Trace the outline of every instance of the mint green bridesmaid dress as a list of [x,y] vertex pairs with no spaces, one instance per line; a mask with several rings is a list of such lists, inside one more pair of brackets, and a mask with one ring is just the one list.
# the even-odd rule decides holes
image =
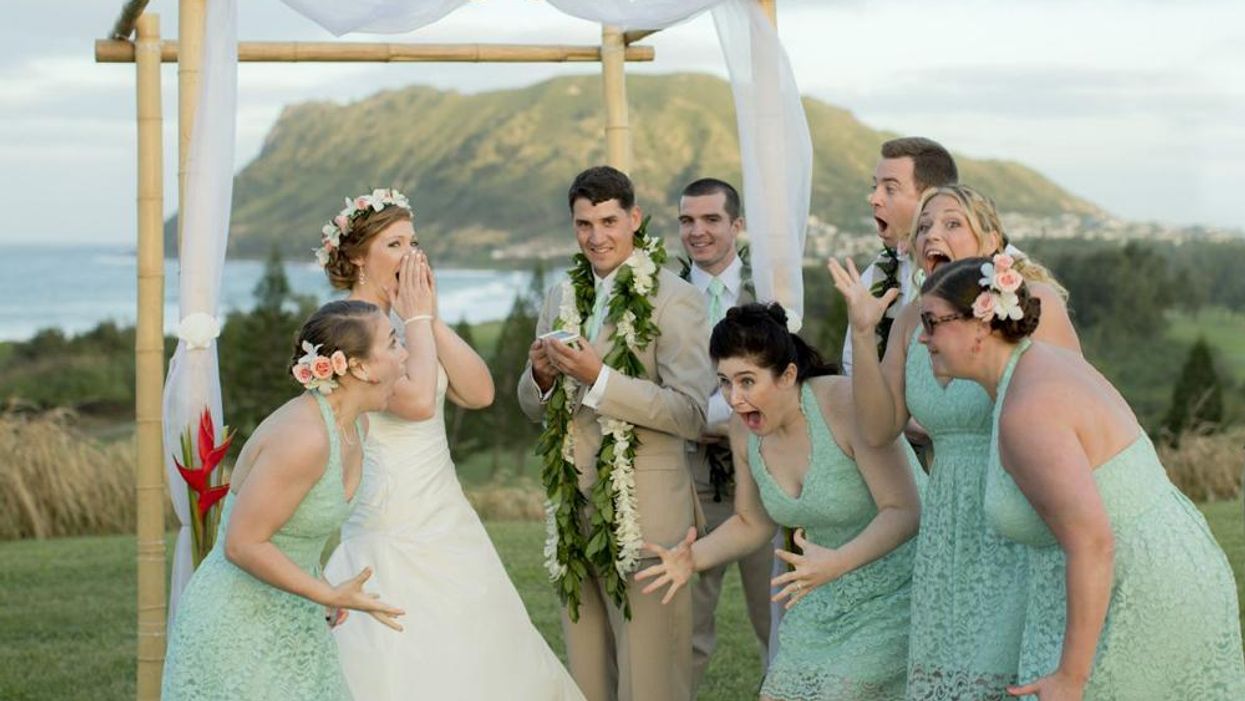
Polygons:
[[[1195,699],[1205,701],[1245,700],[1245,671],[1235,582],[1224,552],[1217,544],[1200,512],[1168,479],[1149,438],[1142,431],[1132,443],[1092,471],[1094,480],[1108,515],[1114,537],[1113,577],[1110,603],[1084,699],[1088,701],[1147,699]],[[1031,343],[1026,338],[1013,353],[998,386],[986,495],[986,509],[989,526],[1028,549],[1029,571],[1024,628],[1019,660],[1019,679],[1027,683],[1054,671],[1059,664],[1066,623],[1065,554],[1043,521],[1002,466],[998,454],[998,420],[1016,363]]]
[[926,347],[918,342],[919,328],[909,341],[905,369],[906,401],[910,413],[932,437],[934,458],[923,505],[914,566],[907,698],[917,701],[981,701],[1007,698],[1006,686],[1015,681],[1025,605],[1026,560],[1024,548],[987,528],[984,511],[985,479],[989,457],[992,402],[982,386],[967,380],[951,380],[944,388],[934,375]]
[[[235,495],[231,492],[225,498],[215,545],[197,569],[181,597],[169,637],[161,697],[165,701],[197,700],[334,701],[351,699],[322,605],[273,587],[237,567],[225,557],[224,548]],[[270,541],[309,575],[320,577],[320,556],[328,538],[340,528],[350,509],[344,490],[339,438],[331,409],[322,394],[312,393],[318,402],[330,437],[330,455],[324,473]]]
[[[882,557],[811,591],[783,616],[778,632],[779,651],[770,665],[760,693],[782,701],[885,701],[904,698],[912,561],[915,545],[912,539]],[[807,383],[801,390],[801,406],[806,419],[812,451],[809,465],[800,494],[792,498],[774,481],[761,456],[759,438],[749,436],[749,465],[766,511],[774,521],[786,527],[804,528],[809,541],[828,548],[839,548],[864,530],[878,510],[855,462],[845,455],[834,439]],[[925,476],[910,449],[906,452],[920,491],[924,488]]]

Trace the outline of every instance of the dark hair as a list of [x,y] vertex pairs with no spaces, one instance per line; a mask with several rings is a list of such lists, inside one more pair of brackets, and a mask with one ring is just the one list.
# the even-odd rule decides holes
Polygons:
[[797,381],[802,382],[811,377],[838,374],[837,366],[824,360],[818,352],[799,336],[787,331],[787,314],[779,303],[750,303],[731,308],[712,331],[709,348],[710,357],[716,362],[726,358],[746,357],[762,368],[768,369],[776,376],[780,374],[793,362],[797,369]]
[[724,194],[724,208],[731,222],[739,219],[741,212],[741,204],[739,194],[735,188],[727,182],[713,178],[703,178],[692,182],[683,189],[681,196],[686,197],[699,197],[720,193]]
[[[955,311],[967,318],[973,318],[973,303],[985,289],[981,284],[981,267],[992,260],[984,257],[975,257],[955,261],[939,267],[922,285],[921,294],[935,296],[949,303]],[[1023,315],[1021,319],[1001,319],[996,316],[990,320],[990,329],[998,331],[1005,340],[1014,343],[1033,334],[1039,324],[1041,313],[1041,300],[1031,295],[1028,284],[1024,280],[1016,291]]]
[[583,171],[576,176],[568,191],[568,206],[573,210],[575,201],[582,198],[594,205],[613,199],[617,201],[622,209],[629,210],[635,205],[635,197],[633,185],[628,176],[617,169],[607,165],[593,167]]
[[914,164],[914,180],[918,194],[929,188],[953,184],[958,182],[958,170],[953,157],[941,144],[924,137],[901,137],[884,142],[881,146],[881,154],[883,158],[890,159],[907,157],[912,159]]
[[331,285],[336,289],[349,290],[358,280],[359,268],[352,259],[365,256],[367,247],[375,236],[392,224],[399,221],[413,221],[412,212],[404,207],[393,205],[388,205],[378,212],[370,209],[351,217],[350,233],[342,236],[338,247],[331,251],[325,269]]
[[371,303],[357,300],[336,300],[327,303],[311,314],[305,321],[296,335],[288,371],[293,369],[305,352],[301,345],[306,341],[313,346],[319,345],[318,354],[327,357],[339,350],[349,359],[356,358],[362,360],[368,358],[374,341],[368,318],[380,313],[380,309]]

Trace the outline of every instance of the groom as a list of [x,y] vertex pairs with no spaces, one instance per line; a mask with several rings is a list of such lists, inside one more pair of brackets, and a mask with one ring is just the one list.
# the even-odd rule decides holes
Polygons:
[[[595,290],[593,311],[580,328],[583,338],[577,344],[538,338],[529,349],[529,363],[518,384],[519,401],[527,417],[541,421],[549,394],[559,374],[574,378],[580,386],[571,399],[575,463],[580,491],[587,497],[597,479],[596,465],[602,438],[599,416],[634,424],[637,446],[633,472],[639,524],[644,542],[673,546],[682,540],[696,521],[695,496],[684,441],[697,439],[704,430],[707,395],[716,383],[703,340],[708,335],[704,300],[694,287],[663,268],[656,272],[657,290],[650,295],[657,335],[637,354],[644,368],[636,378],[602,364],[613,342],[614,324],[606,319],[616,273],[634,250],[633,236],[642,224],[632,185],[626,175],[610,166],[597,166],[580,173],[569,188],[568,199],[578,246],[591,265]],[[597,572],[590,570],[582,585],[578,622],[573,622],[564,607],[562,616],[571,674],[590,701],[688,701],[691,697],[691,594],[685,587],[664,607],[659,596],[642,594],[632,572],[625,579],[631,619],[612,603]],[[537,326],[537,336],[550,330],[559,316],[564,286],[558,285],[548,293]],[[642,560],[636,572],[652,563]]]

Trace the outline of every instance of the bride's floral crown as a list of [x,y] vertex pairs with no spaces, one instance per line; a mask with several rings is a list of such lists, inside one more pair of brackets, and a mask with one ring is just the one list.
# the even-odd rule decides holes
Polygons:
[[328,356],[320,355],[319,350],[323,344],[312,344],[308,341],[303,341],[301,346],[305,353],[291,368],[294,378],[308,390],[315,390],[326,396],[339,386],[334,377],[346,374],[348,367],[348,359],[340,349]]
[[392,189],[375,189],[371,193],[345,199],[346,205],[330,222],[322,227],[322,242],[320,247],[314,250],[317,262],[322,268],[328,265],[332,252],[340,247],[342,239],[351,233],[354,219],[360,214],[369,211],[379,212],[387,206],[396,206],[411,211],[408,199],[399,191]]
[[982,276],[978,282],[984,289],[973,302],[973,317],[987,322],[995,318],[1002,320],[1006,319],[1019,320],[1024,317],[1017,292],[1023,282],[1023,276],[1013,267],[1016,259],[1004,252],[993,256],[992,261],[984,262],[980,269]]

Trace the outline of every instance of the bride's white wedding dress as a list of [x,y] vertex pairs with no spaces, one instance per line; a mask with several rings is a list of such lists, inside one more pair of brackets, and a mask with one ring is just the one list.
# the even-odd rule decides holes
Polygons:
[[478,517],[463,494],[450,456],[443,418],[446,372],[438,365],[437,412],[430,420],[413,423],[385,413],[370,413],[362,481],[353,511],[342,529],[342,540],[324,570],[329,582],[339,582],[370,566],[375,573],[364,587],[407,613],[400,619],[405,631],[393,631],[365,614],[354,612],[334,631],[344,672],[356,701],[400,699],[529,700],[584,699],[574,682],[532,623]]

